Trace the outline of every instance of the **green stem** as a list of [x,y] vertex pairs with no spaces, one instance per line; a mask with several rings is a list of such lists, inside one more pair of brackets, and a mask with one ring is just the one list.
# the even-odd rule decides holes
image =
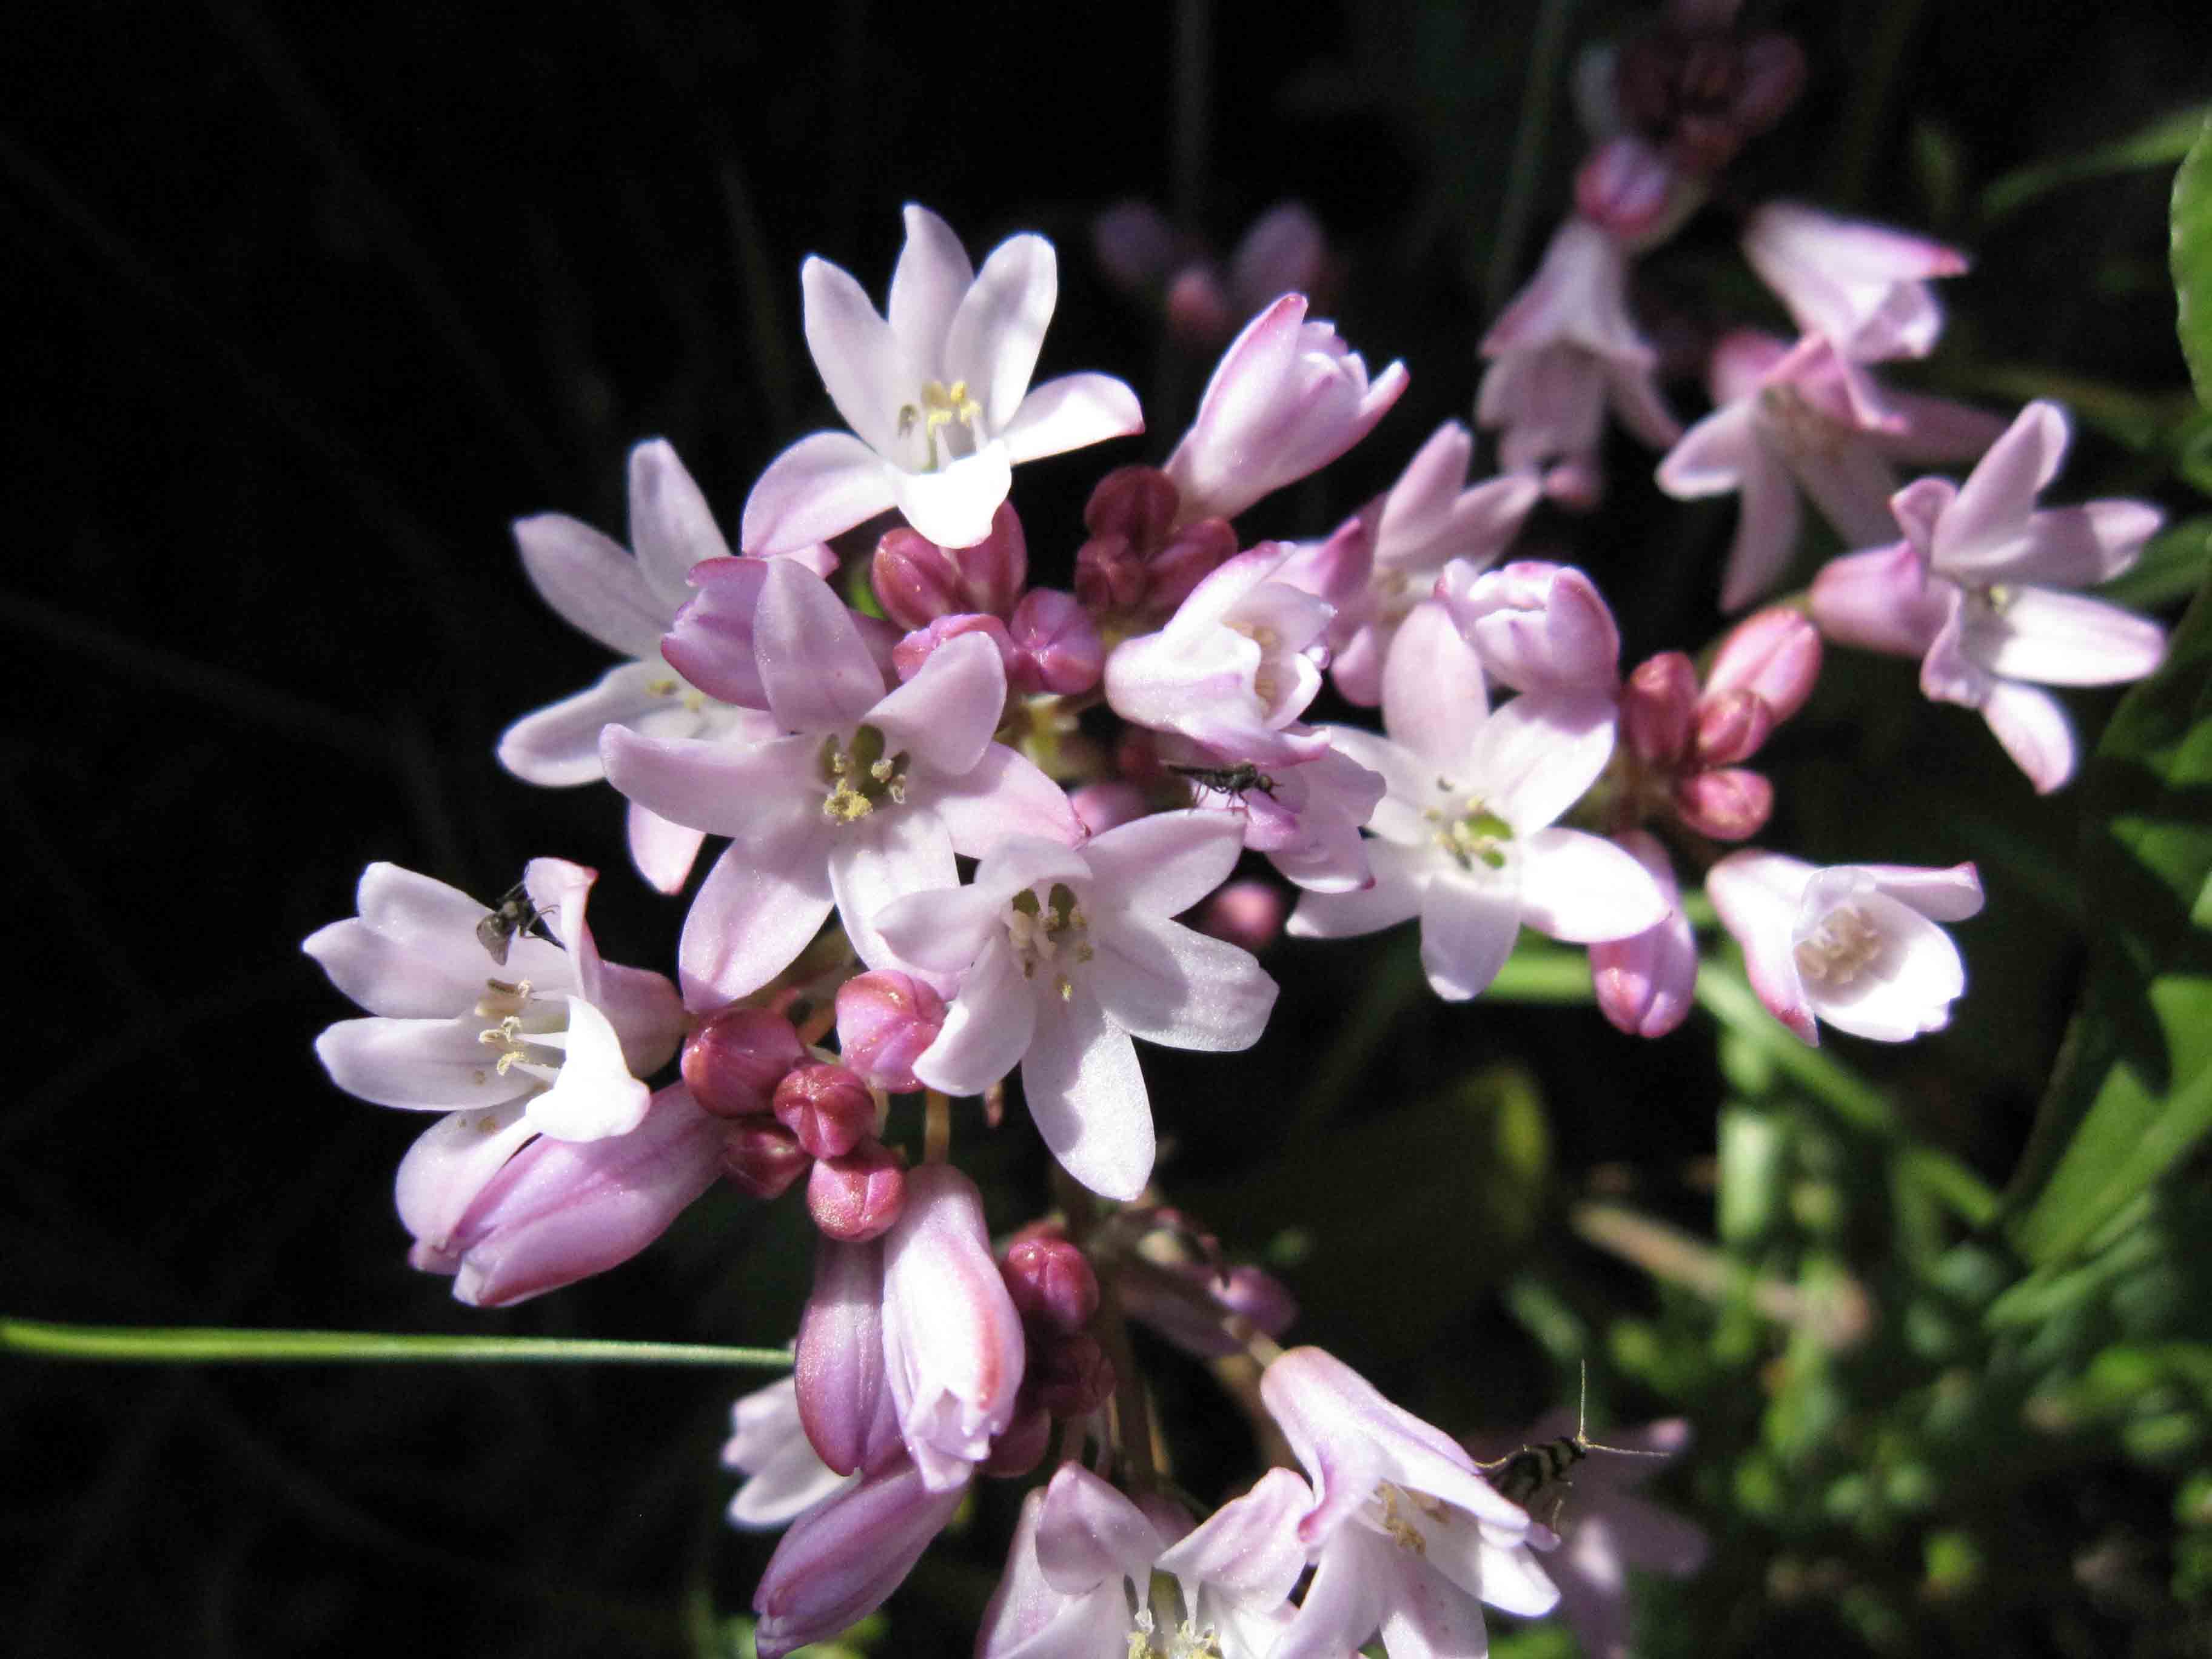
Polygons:
[[130,1363],[206,1364],[245,1363],[600,1363],[786,1368],[793,1362],[788,1350],[659,1342],[299,1330],[91,1326],[0,1317],[0,1349],[52,1358]]
[[1583,952],[1538,948],[1522,948],[1509,957],[1484,995],[1497,1000],[1542,1003],[1579,1003],[1590,1001],[1595,995],[1588,957]]
[[1563,77],[1567,29],[1574,0],[1543,0],[1528,52],[1520,112],[1484,289],[1485,318],[1495,319],[1511,292],[1540,179],[1542,155],[1556,88]]

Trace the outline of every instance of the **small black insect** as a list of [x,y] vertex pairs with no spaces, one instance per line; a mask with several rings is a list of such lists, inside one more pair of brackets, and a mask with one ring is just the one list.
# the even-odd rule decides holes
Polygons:
[[1273,799],[1275,781],[1250,763],[1243,763],[1221,768],[1170,764],[1167,769],[1188,778],[1203,788],[1217,793],[1240,798],[1246,793],[1255,788]]
[[514,938],[530,933],[544,919],[520,883],[504,894],[499,902],[477,925],[477,937],[495,964],[505,966]]
[[1631,1456],[1666,1457],[1668,1453],[1613,1447],[1589,1441],[1586,1435],[1587,1370],[1584,1366],[1576,1431],[1537,1444],[1527,1445],[1503,1457],[1476,1465],[1488,1476],[1494,1488],[1513,1503],[1533,1511],[1534,1503],[1549,1489],[1555,1489],[1547,1524],[1555,1531],[1571,1483],[1566,1473],[1594,1451]]

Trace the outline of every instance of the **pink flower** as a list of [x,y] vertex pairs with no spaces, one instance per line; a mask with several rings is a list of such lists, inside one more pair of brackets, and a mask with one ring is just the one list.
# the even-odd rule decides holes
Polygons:
[[[543,599],[567,622],[630,660],[611,671],[593,687],[518,720],[501,737],[497,757],[510,773],[543,787],[573,787],[604,778],[598,738],[606,725],[617,724],[659,736],[756,740],[769,730],[755,696],[724,701],[689,682],[664,654],[662,637],[691,594],[689,575],[703,561],[728,559],[728,549],[702,495],[669,444],[653,439],[633,448],[629,463],[630,530],[635,556],[598,531],[563,514],[548,514],[518,521],[513,527],[526,573]],[[659,890],[672,893],[683,887],[702,836],[632,805],[628,824],[630,851],[639,871]],[[830,574],[836,561],[826,547],[810,544],[788,554],[819,575]]]
[[1272,1650],[1272,1659],[1351,1652],[1376,1632],[1393,1651],[1485,1652],[1480,1603],[1528,1617],[1548,1612],[1559,1597],[1528,1549],[1528,1516],[1484,1480],[1469,1454],[1447,1434],[1389,1402],[1356,1372],[1319,1348],[1301,1347],[1281,1355],[1261,1375],[1261,1396],[1314,1484],[1315,1504],[1297,1523],[1296,1535],[1318,1563],[1290,1632]]
[[[420,1234],[410,1262],[427,1271],[455,1274],[455,1297],[479,1307],[507,1307],[613,1267],[651,1244],[720,1175],[724,1124],[696,1105],[680,1085],[658,1091],[642,1121],[627,1133],[582,1142],[539,1136],[498,1169],[448,1231]],[[403,1165],[401,1185],[404,1214],[410,1171]]]
[[760,1659],[781,1659],[796,1648],[834,1636],[877,1608],[899,1586],[925,1549],[951,1518],[966,1492],[965,1481],[939,1491],[929,1486],[912,1462],[901,1458],[865,1476],[799,1515],[777,1547],[756,1591],[753,1606],[758,1619],[753,1636]]
[[1968,267],[1966,258],[1955,249],[1879,224],[1841,219],[1796,203],[1769,202],[1752,215],[1742,240],[1746,258],[1789,309],[1804,334],[1825,336],[1844,356],[1861,362],[1923,356],[1932,350],[1942,325],[1942,307],[1927,285],[1929,279],[1961,275]]
[[1394,362],[1370,385],[1364,359],[1339,339],[1331,323],[1306,320],[1306,296],[1285,294],[1249,323],[1220,360],[1206,390],[1196,417],[1164,469],[1181,493],[1180,521],[1232,517],[1262,497],[1322,468],[1364,438],[1402,392],[1408,379],[1401,363]]
[[1240,850],[1237,825],[1218,814],[1178,812],[1153,815],[1104,832],[1075,850],[1027,836],[1009,836],[981,861],[970,886],[916,894],[886,908],[879,922],[892,948],[932,970],[961,976],[940,1036],[913,1065],[922,1083],[955,1095],[976,1094],[1019,1064],[1024,1096],[1048,1147],[1073,1176],[1101,1195],[1126,1201],[1139,1194],[1151,1173],[1155,1146],[1148,1097],[1131,1039],[1211,1052],[1240,1050],[1257,1041],[1276,995],[1276,984],[1245,951],[1167,920],[1197,902],[1227,878]]
[[2069,440],[2065,414],[2056,404],[2039,401],[2028,405],[1960,487],[1941,478],[1922,478],[1898,493],[1891,502],[1904,542],[1831,561],[1813,585],[1813,617],[1829,637],[1864,648],[1922,657],[1921,689],[1929,697],[1978,709],[2008,753],[2040,793],[2061,787],[2074,773],[2076,746],[2063,708],[2037,684],[2089,685],[2132,681],[2151,672],[2163,658],[2166,635],[2159,624],[2097,599],[2062,591],[2105,581],[2130,568],[2163,516],[2147,503],[2109,498],[2072,507],[2038,510],[2035,497],[2056,474]]
[[1899,1042],[1948,1024],[1950,1005],[1965,989],[1964,969],[1957,948],[1938,922],[1960,921],[1978,913],[1984,901],[1978,874],[1971,862],[1943,871],[1894,866],[1840,866],[1821,869],[1782,854],[1746,850],[1721,860],[1707,874],[1706,889],[1722,921],[1742,947],[1751,984],[1770,1012],[1806,1042],[1817,1044],[1816,1018],[1856,1036]]
[[1620,246],[1597,226],[1571,217],[1556,234],[1535,276],[1492,327],[1480,347],[1489,363],[1479,392],[1477,416],[1483,428],[1501,428],[1499,462],[1509,471],[1534,471],[1559,462],[1575,471],[1595,464],[1607,405],[1643,441],[1662,449],[1677,441],[1681,430],[1656,390],[1657,356],[1631,319],[1626,298],[1626,263]]
[[755,484],[743,513],[744,550],[765,555],[825,539],[896,505],[921,535],[945,548],[982,542],[1010,487],[1012,465],[1143,430],[1136,397],[1122,381],[1097,373],[1066,376],[1032,389],[1030,381],[1058,293],[1053,245],[1034,234],[1009,238],[975,273],[951,228],[926,208],[907,206],[907,239],[891,282],[886,316],[878,314],[858,283],[839,267],[811,257],[801,269],[806,341],[826,388],[851,432],[817,432],[784,450]]
[[699,892],[685,923],[679,957],[687,997],[702,1007],[744,996],[796,958],[835,903],[857,951],[871,966],[902,968],[873,930],[874,915],[894,897],[953,882],[955,851],[978,856],[1012,832],[1073,841],[1078,831],[1064,793],[1030,762],[991,739],[1006,700],[1004,665],[988,640],[965,636],[946,642],[910,681],[885,695],[883,677],[849,612],[818,579],[775,560],[763,586],[751,646],[781,736],[750,744],[653,739],[617,728],[605,736],[608,775],[617,788],[674,821],[733,838]]
[[1432,989],[1450,1001],[1474,997],[1498,975],[1522,924],[1580,943],[1632,937],[1662,921],[1668,908],[1650,877],[1632,855],[1591,834],[1550,827],[1597,781],[1614,748],[1614,713],[1609,696],[1529,694],[1489,711],[1480,667],[1441,605],[1431,601],[1412,612],[1393,646],[1382,693],[1386,738],[1343,726],[1325,728],[1336,748],[1385,778],[1389,792],[1369,823],[1374,885],[1357,892],[1307,894],[1288,926],[1294,937],[1336,938],[1370,933],[1419,916],[1423,960]]
[[1739,492],[1741,512],[1723,586],[1722,608],[1735,611],[1771,589],[1780,579],[1800,538],[1800,491],[1813,501],[1848,545],[1883,539],[1892,528],[1887,504],[1897,488],[1896,460],[1928,464],[1973,459],[1989,447],[2003,428],[1997,418],[1964,404],[1885,388],[1825,337],[1809,333],[1793,347],[1752,330],[1729,334],[1715,348],[1709,372],[1716,410],[1691,428],[1659,463],[1660,488],[1680,500]]
[[1021,1322],[991,1249],[980,1195],[972,1182],[949,1165],[931,1163],[908,1172],[907,1206],[883,1241],[883,1358],[901,1434],[925,1486],[933,1492],[957,1489],[1012,1421],[1024,1369],[1025,1350]]
[[726,1511],[731,1524],[744,1530],[781,1528],[852,1483],[823,1463],[814,1450],[801,1425],[795,1379],[787,1376],[735,1401],[732,1411],[732,1436],[722,1451],[723,1466],[746,1474]]
[[1194,346],[1216,348],[1276,296],[1291,291],[1314,295],[1334,283],[1325,232],[1311,211],[1297,202],[1279,203],[1251,223],[1224,269],[1208,256],[1200,239],[1180,233],[1150,204],[1129,200],[1106,210],[1093,222],[1093,250],[1109,277],[1123,290],[1141,294],[1150,290],[1164,301],[1170,327],[1181,340]]
[[1333,649],[1330,672],[1340,691],[1352,702],[1371,708],[1380,702],[1382,665],[1400,624],[1415,604],[1428,597],[1435,579],[1448,561],[1462,560],[1474,569],[1487,568],[1511,542],[1542,491],[1532,477],[1510,473],[1470,486],[1466,483],[1474,441],[1466,427],[1455,420],[1437,428],[1382,500],[1373,535],[1372,577],[1341,603],[1329,636]]
[[386,863],[369,865],[358,886],[359,916],[321,928],[303,944],[338,988],[375,1017],[336,1023],[318,1037],[316,1051],[338,1087],[379,1104],[465,1114],[479,1139],[522,1134],[517,1125],[562,1139],[586,1140],[629,1133],[645,1118],[651,1096],[639,1077],[654,1073],[676,1054],[684,1016],[670,983],[659,974],[602,963],[585,921],[586,900],[597,872],[556,859],[538,859],[526,868],[526,896],[560,943],[523,933],[505,939],[505,962],[494,960],[481,929],[493,913],[451,886]]
[[1652,927],[1626,939],[1592,944],[1589,953],[1597,1006],[1611,1023],[1624,1032],[1650,1037],[1662,1036],[1682,1024],[1693,1004],[1698,953],[1694,934],[1680,906],[1679,890],[1668,855],[1655,837],[1642,830],[1628,830],[1614,837],[1615,843],[1635,857],[1650,875],[1669,908],[1665,917]]
[[1593,582],[1579,569],[1540,561],[1520,561],[1483,574],[1464,562],[1453,561],[1438,577],[1435,593],[1489,677],[1522,690],[1569,695],[1609,695],[1619,684],[1620,636],[1612,612]]

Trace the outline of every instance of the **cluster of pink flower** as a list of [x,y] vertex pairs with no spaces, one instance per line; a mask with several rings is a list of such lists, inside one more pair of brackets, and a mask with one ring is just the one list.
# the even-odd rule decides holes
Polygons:
[[[1733,334],[1713,354],[1715,414],[1680,434],[1626,303],[1628,248],[1662,232],[1733,128],[1709,114],[1607,138],[1537,277],[1490,335],[1480,417],[1503,428],[1501,477],[1469,485],[1472,434],[1447,422],[1385,495],[1319,541],[1239,546],[1236,516],[1365,439],[1407,384],[1398,363],[1376,376],[1295,292],[1266,303],[1233,340],[1165,465],[1112,471],[1091,495],[1072,592],[1030,587],[1012,466],[1143,429],[1130,388],[1097,373],[1030,384],[1057,290],[1052,245],[1017,235],[975,269],[946,224],[914,207],[883,316],[850,276],[818,258],[802,268],[807,343],[847,430],[800,439],[753,486],[733,556],[699,489],[664,442],[632,453],[629,548],[557,514],[517,525],[526,569],[549,604],[626,659],[591,689],[515,724],[499,756],[517,775],[551,787],[606,779],[627,799],[634,862],[665,893],[684,887],[706,836],[728,838],[684,921],[676,979],[600,961],[584,917],[592,872],[541,858],[498,910],[389,865],[362,876],[357,916],[320,930],[306,948],[372,1017],[333,1024],[318,1046],[335,1081],[369,1101],[443,1114],[405,1158],[397,1190],[416,1264],[486,1306],[516,1302],[626,1261],[722,1176],[763,1200],[804,1182],[819,1249],[792,1376],[738,1406],[738,1523],[791,1524],[756,1601],[763,1656],[836,1632],[890,1594],[978,1476],[1057,1471],[1030,1496],[981,1644],[987,1654],[1343,1654],[1379,1632],[1395,1651],[1480,1652],[1481,1603],[1540,1614],[1560,1595],[1530,1552],[1559,1541],[1490,1485],[1469,1452],[1318,1350],[1275,1347],[1294,1310],[1267,1274],[1223,1267],[1209,1238],[1153,1195],[1153,1115],[1133,1042],[1234,1052],[1260,1039],[1277,991],[1250,951],[1281,923],[1277,889],[1227,883],[1248,848],[1302,891],[1288,933],[1334,939],[1419,919],[1421,961],[1438,996],[1472,999],[1499,975],[1523,926],[1589,947],[1600,1007],[1621,1029],[1656,1036],[1686,1017],[1699,964],[1667,844],[1693,859],[1767,1006],[1808,1042],[1820,1020],[1893,1041],[1943,1025],[1964,973],[1942,927],[1980,907],[1973,868],[1814,867],[1771,852],[1718,853],[1768,821],[1772,787],[1743,764],[1808,698],[1829,639],[1922,655],[1929,695],[1979,708],[2040,789],[2064,781],[2073,752],[2057,705],[2022,682],[2094,684],[2148,672],[2163,645],[2155,626],[2069,592],[2124,568],[2158,518],[2135,502],[2039,510],[2068,437],[2059,410],[2035,404],[2012,424],[1881,387],[1866,365],[1929,349],[1941,317],[1925,281],[1961,266],[1948,249],[1778,204],[1753,215],[1746,252],[1805,330],[1796,344]],[[1759,611],[1727,635],[1703,674],[1680,652],[1622,671],[1614,617],[1583,572],[1500,558],[1538,501],[1587,502],[1607,398],[1635,433],[1672,446],[1659,476],[1674,494],[1743,493],[1726,605],[1769,587],[1793,545],[1801,486],[1852,544],[1798,605]],[[1132,1316],[1200,1353],[1260,1360],[1259,1397],[1298,1459],[1197,1524],[1151,1481],[1151,1425],[1121,1332]],[[996,1124],[1003,1079],[1018,1069],[1028,1114],[1066,1176],[1060,1210],[994,1251],[975,1186],[950,1162],[951,1097],[983,1097]],[[835,538],[896,507],[867,573],[878,616],[841,599]],[[885,1143],[891,1095],[926,1094],[919,1157]],[[1966,484],[1892,477],[1896,458],[1978,455]],[[1751,129],[1791,68],[1766,51],[1732,121]],[[1306,721],[1326,675],[1383,731]],[[1618,1607],[1619,1565],[1559,1559],[1562,1581]],[[681,1053],[679,1082],[644,1083]]]

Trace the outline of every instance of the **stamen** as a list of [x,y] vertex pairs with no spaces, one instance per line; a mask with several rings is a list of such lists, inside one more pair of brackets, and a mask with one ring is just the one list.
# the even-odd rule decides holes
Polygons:
[[906,799],[908,752],[886,753],[886,738],[879,728],[865,725],[856,728],[848,744],[833,733],[824,738],[818,757],[820,775],[829,787],[822,805],[823,816],[839,824],[858,822],[881,806],[903,805]]
[[1796,946],[1792,955],[1802,977],[1810,983],[1838,988],[1847,986],[1881,955],[1887,940],[1880,930],[1856,906],[1842,905],[1826,914],[1814,931]]

